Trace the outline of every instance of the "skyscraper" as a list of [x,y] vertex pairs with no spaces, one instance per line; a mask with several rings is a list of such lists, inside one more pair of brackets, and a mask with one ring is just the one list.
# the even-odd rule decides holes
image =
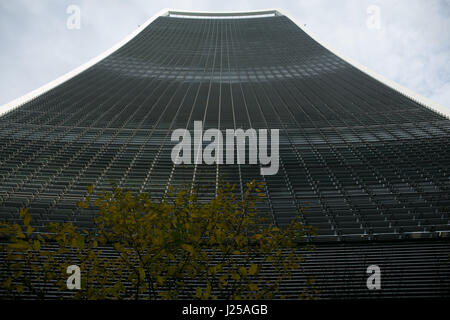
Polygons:
[[[419,97],[410,95],[326,48],[279,10],[241,13],[196,13],[168,11],[150,20],[128,39],[94,61],[31,95],[7,106],[10,110],[0,118],[0,219],[17,221],[19,208],[28,207],[38,226],[51,221],[70,221],[79,226],[90,227],[94,212],[76,207],[86,193],[86,186],[92,184],[98,189],[108,189],[112,181],[127,189],[150,192],[155,197],[163,197],[169,185],[178,186],[192,184],[200,186],[204,200],[213,197],[219,180],[235,183],[240,193],[246,181],[257,179],[266,183],[266,200],[259,209],[271,215],[275,224],[284,227],[298,210],[305,209],[304,223],[316,228],[317,236],[310,239],[317,247],[304,267],[315,276],[324,297],[417,296],[450,296],[449,236],[450,186],[450,120]],[[195,121],[202,121],[203,129],[279,129],[279,166],[276,175],[260,175],[261,164],[213,164],[196,163],[179,165],[172,162],[171,153],[176,143],[170,138],[175,129],[193,130]],[[366,268],[373,263],[381,268],[383,283],[381,291],[369,291],[366,286]]]

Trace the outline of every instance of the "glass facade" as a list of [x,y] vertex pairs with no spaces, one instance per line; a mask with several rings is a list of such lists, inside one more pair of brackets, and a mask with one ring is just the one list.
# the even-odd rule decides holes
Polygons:
[[[305,222],[316,227],[320,238],[337,239],[348,236],[370,238],[380,234],[401,238],[413,232],[449,232],[450,181],[449,176],[450,160],[449,137],[450,121],[366,75],[320,46],[285,16],[255,18],[224,19],[160,17],[131,41],[113,54],[81,74],[2,117],[0,121],[1,163],[1,216],[16,219],[19,207],[28,206],[36,217],[44,221],[89,221],[90,215],[75,208],[75,202],[85,195],[87,185],[94,184],[97,189],[109,188],[112,181],[132,190],[150,191],[156,197],[162,196],[169,184],[176,186],[193,182],[201,185],[205,197],[214,196],[216,179],[233,182],[239,186],[254,178],[267,182],[267,200],[263,209],[272,214],[276,223],[284,226],[298,208],[306,208]],[[280,130],[280,169],[276,176],[259,176],[259,165],[174,165],[169,157],[172,149],[171,134],[175,128],[192,128],[195,120],[203,120],[205,129],[267,128]]]
[[[0,118],[0,218],[13,221],[19,218],[19,207],[29,207],[37,226],[50,221],[71,221],[80,226],[89,227],[93,212],[75,207],[76,203],[85,196],[87,185],[94,184],[96,190],[109,189],[112,182],[134,191],[149,191],[155,197],[163,197],[169,185],[180,186],[193,183],[201,187],[201,196],[207,199],[214,196],[217,181],[222,180],[237,184],[240,193],[245,182],[255,179],[266,183],[266,201],[261,204],[261,212],[270,214],[279,226],[286,225],[299,208],[305,208],[304,222],[318,229],[314,242],[335,242],[383,240],[397,241],[414,238],[447,238],[449,234],[450,182],[450,120],[392,89],[344,61],[316,42],[284,15],[275,16],[228,19],[161,16],[120,49],[84,72]],[[260,165],[174,165],[171,159],[173,130],[181,128],[193,129],[194,121],[203,121],[204,129],[280,129],[280,163],[278,175],[260,176]]]

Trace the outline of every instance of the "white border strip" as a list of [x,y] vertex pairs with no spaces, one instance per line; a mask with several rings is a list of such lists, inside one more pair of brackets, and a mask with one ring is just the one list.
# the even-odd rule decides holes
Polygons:
[[73,70],[50,82],[0,107],[0,116],[1,116],[30,101],[69,80],[78,75],[92,66],[99,62],[113,53],[130,41],[158,17],[167,15],[169,10],[167,9],[163,9],[157,13],[124,39],[106,51]]
[[171,13],[169,17],[180,18],[202,19],[227,20],[225,19],[242,19],[259,18],[270,17],[277,16],[273,13],[257,15],[216,15],[212,14],[208,15],[187,15]]
[[228,12],[220,11],[215,12],[205,11],[190,11],[178,10],[168,9],[168,16],[173,15],[178,15],[198,17],[227,17],[240,16],[240,17],[244,16],[265,15],[273,14],[274,15],[281,15],[279,10],[275,9],[260,10],[242,11],[226,11]]
[[373,71],[333,49],[323,42],[308,29],[300,25],[293,17],[279,9],[274,9],[247,11],[229,12],[186,11],[169,9],[163,9],[148,20],[126,38],[108,50],[77,68],[51,82],[16,99],[0,107],[0,116],[34,99],[39,96],[76,76],[102,60],[116,51],[131,40],[157,18],[161,16],[169,16],[170,14],[196,16],[245,16],[258,15],[267,13],[286,16],[314,40],[328,50],[340,58],[371,77],[384,84],[403,95],[428,108],[446,118],[450,120],[450,112],[444,107],[428,99]]
[[371,70],[359,63],[345,56],[334,49],[331,48],[323,42],[308,29],[302,26],[290,15],[285,13],[278,9],[277,11],[288,18],[298,26],[302,30],[306,33],[314,40],[328,50],[340,58],[361,71],[378,81],[386,85],[392,89],[431,110],[448,119],[450,119],[450,111],[443,106],[430,100],[395,82]]

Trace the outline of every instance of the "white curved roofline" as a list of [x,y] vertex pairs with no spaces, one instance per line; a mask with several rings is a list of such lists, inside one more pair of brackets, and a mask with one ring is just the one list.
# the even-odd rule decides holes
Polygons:
[[228,12],[220,11],[215,12],[201,11],[195,11],[173,10],[169,10],[167,14],[168,16],[173,15],[189,16],[196,17],[241,17],[250,16],[271,15],[269,14],[277,15],[281,15],[278,9],[268,9],[266,10],[240,11],[226,11]]
[[123,40],[111,48],[84,64],[39,88],[28,93],[0,107],[0,116],[30,101],[76,76],[102,60],[116,51],[131,40],[157,18],[161,16],[177,15],[190,16],[208,16],[212,17],[227,16],[253,16],[269,14],[280,15],[286,16],[313,39],[325,48],[343,60],[371,77],[384,84],[403,95],[428,108],[446,118],[450,120],[450,112],[444,107],[385,77],[373,71],[333,49],[323,42],[308,29],[300,24],[293,17],[279,9],[256,10],[250,11],[222,12],[194,11],[187,11],[171,9],[163,9],[149,19],[132,33]]

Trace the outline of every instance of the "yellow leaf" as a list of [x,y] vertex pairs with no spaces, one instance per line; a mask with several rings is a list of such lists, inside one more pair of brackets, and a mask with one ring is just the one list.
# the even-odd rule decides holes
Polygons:
[[199,287],[197,287],[196,292],[196,297],[200,299],[202,296],[202,289]]
[[256,284],[252,283],[249,285],[249,289],[252,291],[257,291],[258,290],[258,286]]
[[24,208],[26,209],[20,209],[20,217],[23,218],[24,218],[24,217],[28,212],[28,208]]
[[190,245],[186,244],[182,244],[181,247],[183,249],[191,254],[195,253],[194,252],[194,248]]
[[208,283],[207,287],[204,294],[202,298],[204,299],[208,299],[210,296],[212,288],[210,284]]
[[86,203],[81,201],[77,203],[78,207],[83,208],[87,208],[90,206]]
[[139,272],[140,280],[144,280],[145,278],[145,273],[144,269],[140,268],[139,267]]
[[256,264],[252,264],[249,269],[248,273],[250,274],[248,275],[254,275],[256,274],[258,270],[258,266]]
[[24,214],[23,221],[25,226],[29,226],[29,225],[31,221],[31,215],[29,213],[25,213],[27,214]]
[[22,242],[13,243],[8,246],[11,248],[17,250],[24,251],[22,250],[27,250],[28,248],[28,243],[26,242],[20,241]]
[[242,266],[238,268],[239,273],[243,276],[245,277],[247,275],[247,271],[245,267]]
[[31,234],[34,230],[34,228],[29,225],[28,224],[27,229],[26,231],[27,235],[31,235]]
[[12,279],[10,276],[3,284],[5,288],[9,289],[11,287]]
[[36,240],[34,240],[33,244],[33,248],[35,251],[39,251],[40,249],[40,241]]

